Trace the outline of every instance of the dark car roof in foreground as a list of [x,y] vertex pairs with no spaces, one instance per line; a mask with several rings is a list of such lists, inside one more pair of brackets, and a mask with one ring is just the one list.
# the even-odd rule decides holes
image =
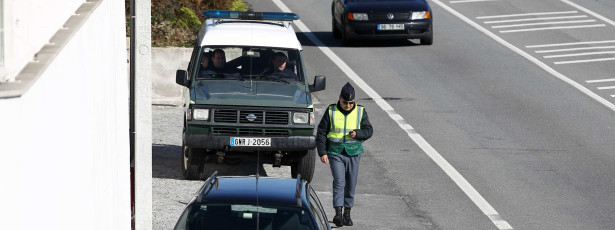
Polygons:
[[[246,204],[254,204],[258,195],[258,204],[269,204],[295,206],[297,205],[296,192],[297,180],[289,178],[263,177],[255,178],[257,177],[233,176],[219,176],[215,180],[210,191],[205,191],[205,195],[202,199],[202,203],[222,203],[237,204],[241,203]],[[301,193],[302,205],[305,205],[307,201],[304,199],[307,186],[307,182],[301,181]],[[257,182],[258,184],[258,194],[257,192]]]

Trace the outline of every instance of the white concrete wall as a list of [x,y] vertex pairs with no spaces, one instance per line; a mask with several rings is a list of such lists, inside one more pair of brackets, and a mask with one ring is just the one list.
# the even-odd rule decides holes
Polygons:
[[31,61],[34,53],[38,52],[49,40],[55,33],[78,8],[85,0],[4,0],[4,24],[5,39],[4,50],[5,59],[4,70],[0,72],[0,82],[2,82],[13,79],[29,61]]
[[186,70],[190,60],[193,48],[171,47],[166,48],[153,48],[152,53],[152,84],[153,92],[152,99],[154,104],[176,104],[182,102],[182,87],[175,83],[175,79],[176,71],[179,69]]
[[[124,13],[124,1],[112,0],[103,0],[81,28],[71,39],[32,87],[21,97],[0,100],[0,181],[2,189],[0,200],[3,212],[0,223],[0,229],[130,229],[130,222],[129,99]],[[9,2],[11,16],[28,15],[15,26],[12,31],[24,31],[13,35],[12,42],[27,49],[12,48],[13,60],[31,59],[41,46],[85,0],[19,0]],[[37,30],[37,25],[47,24],[47,29]],[[15,41],[21,39],[28,41]]]

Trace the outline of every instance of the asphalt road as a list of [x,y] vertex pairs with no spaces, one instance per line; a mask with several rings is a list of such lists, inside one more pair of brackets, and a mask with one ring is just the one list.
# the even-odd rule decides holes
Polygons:
[[[296,29],[303,46],[308,76],[327,75],[327,90],[316,93],[316,108],[321,112],[327,104],[335,102],[344,83],[352,82],[357,90],[358,102],[366,107],[375,130],[373,138],[364,143],[366,152],[362,159],[354,215],[355,229],[539,229],[615,229],[615,95],[615,75],[615,23],[615,2],[587,0],[509,1],[431,1],[435,23],[434,46],[420,46],[417,41],[378,41],[361,43],[355,47],[345,47],[331,36],[330,1],[324,0],[283,1],[291,11],[299,14],[308,31]],[[156,229],[168,229],[180,214],[182,206],[200,186],[199,182],[179,180],[179,160],[181,137],[181,112],[175,107],[154,108],[154,225]],[[332,219],[330,170],[318,161],[313,184]],[[281,11],[271,0],[250,0],[255,11]],[[287,168],[273,169],[264,166],[267,175],[288,176]],[[333,61],[322,49],[332,51],[343,63]],[[248,174],[257,167],[255,163],[245,162]],[[560,17],[560,19],[531,19],[538,17]],[[538,24],[555,20],[561,24]],[[355,83],[358,76],[365,84]]]

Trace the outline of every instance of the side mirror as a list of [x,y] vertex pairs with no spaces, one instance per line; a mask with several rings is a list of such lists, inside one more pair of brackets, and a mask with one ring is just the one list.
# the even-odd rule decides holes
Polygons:
[[183,70],[177,70],[176,73],[176,83],[182,86],[188,87],[189,82],[187,76],[187,71]]
[[325,76],[321,75],[317,75],[319,76],[315,76],[314,83],[313,85],[310,85],[310,88],[311,92],[315,92],[324,90],[326,86],[326,80]]

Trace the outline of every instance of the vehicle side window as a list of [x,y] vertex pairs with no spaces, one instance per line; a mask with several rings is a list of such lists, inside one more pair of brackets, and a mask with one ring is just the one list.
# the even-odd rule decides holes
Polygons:
[[[193,70],[194,64],[197,58],[197,56],[200,51],[200,47],[197,45],[195,45],[193,49],[190,61],[187,69],[189,73],[193,72]],[[188,79],[192,78],[191,77],[191,74],[188,74]]]
[[320,203],[313,189],[310,186],[310,194],[308,199],[311,207],[311,209],[315,216],[318,222],[319,229],[327,229],[327,221],[328,221]]

